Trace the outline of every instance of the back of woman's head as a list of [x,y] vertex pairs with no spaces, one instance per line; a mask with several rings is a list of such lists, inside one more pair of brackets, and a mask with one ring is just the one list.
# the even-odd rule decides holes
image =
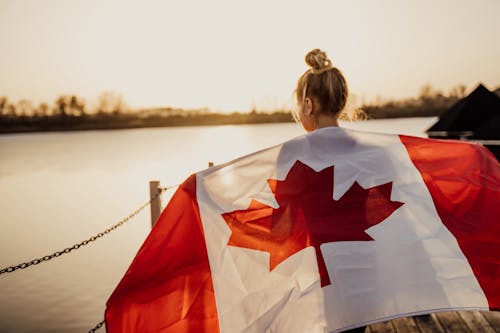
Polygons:
[[329,114],[333,116],[339,116],[346,105],[348,94],[348,89],[345,78],[339,69],[333,66],[332,62],[325,53],[319,49],[315,49],[307,53],[305,60],[307,64],[310,68],[299,78],[295,92],[297,100],[300,105],[305,98],[310,98],[319,103],[320,109],[320,113]]

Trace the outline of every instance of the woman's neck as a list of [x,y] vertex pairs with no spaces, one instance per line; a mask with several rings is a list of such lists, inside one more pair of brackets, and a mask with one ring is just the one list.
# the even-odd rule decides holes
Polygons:
[[332,116],[321,113],[317,116],[316,120],[316,124],[315,129],[319,129],[321,128],[334,126],[337,127],[339,126],[338,122],[338,118],[336,116]]

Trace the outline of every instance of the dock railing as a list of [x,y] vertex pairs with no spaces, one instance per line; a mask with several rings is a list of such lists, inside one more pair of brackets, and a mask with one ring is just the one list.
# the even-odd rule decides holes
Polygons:
[[[150,201],[151,223],[151,228],[153,228],[161,213],[163,209],[161,199],[161,192],[169,188],[162,188],[160,185],[160,181],[154,180],[149,182]],[[209,161],[208,166],[209,168],[214,166],[214,162]]]

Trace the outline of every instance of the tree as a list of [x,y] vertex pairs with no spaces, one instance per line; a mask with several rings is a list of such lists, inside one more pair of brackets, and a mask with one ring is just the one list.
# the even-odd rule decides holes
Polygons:
[[7,103],[8,101],[6,97],[0,97],[0,116],[2,116],[6,113],[6,109]]
[[69,100],[69,110],[71,115],[76,116],[84,116],[85,114],[85,103],[83,99],[79,99],[76,95],[72,95]]
[[433,89],[431,85],[429,84],[424,84],[420,89],[420,91],[419,96],[420,100],[427,100],[432,99],[433,95]]
[[449,97],[455,98],[458,99],[464,98],[467,89],[465,85],[464,84],[460,84],[451,88],[449,92]]
[[49,107],[47,103],[41,103],[35,110],[35,116],[38,117],[44,117],[48,116],[49,111]]
[[17,116],[17,112],[15,104],[9,103],[5,105],[5,114],[10,117],[15,117]]
[[54,109],[54,114],[57,116],[64,117],[68,116],[69,112],[70,97],[66,95],[62,95],[57,98],[55,102]]
[[427,107],[431,106],[436,103],[435,102],[441,99],[442,99],[443,95],[440,91],[436,90],[429,84],[425,84],[425,85],[421,87],[420,91],[419,98],[421,105]]
[[17,106],[18,114],[21,116],[33,116],[34,112],[34,108],[32,102],[26,99],[21,99],[23,100],[18,101]]
[[122,95],[114,92],[109,91],[105,91],[99,95],[98,100],[97,112],[101,114],[117,114],[122,113],[125,109],[125,104]]

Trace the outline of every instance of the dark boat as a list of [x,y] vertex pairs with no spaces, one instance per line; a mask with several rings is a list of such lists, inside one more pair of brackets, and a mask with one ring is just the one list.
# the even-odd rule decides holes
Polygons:
[[456,103],[441,115],[439,120],[431,127],[427,131],[428,136],[431,138],[468,140],[478,142],[482,144],[491,151],[500,162],[500,98],[497,91],[493,92],[489,90],[483,85],[479,83],[479,86],[471,93]]

